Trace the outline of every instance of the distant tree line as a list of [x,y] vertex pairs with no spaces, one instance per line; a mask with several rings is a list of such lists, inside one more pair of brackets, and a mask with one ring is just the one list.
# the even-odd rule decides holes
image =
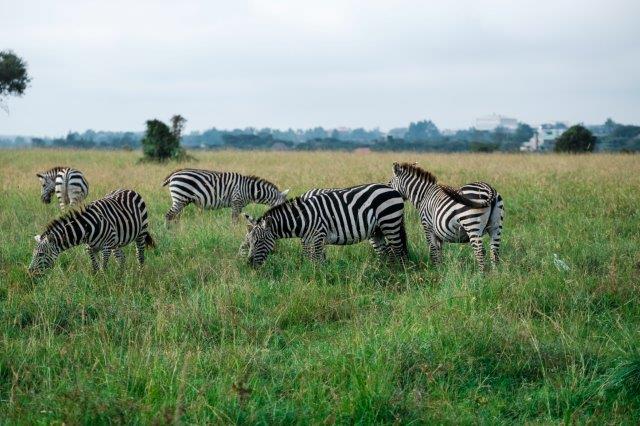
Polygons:
[[[181,145],[187,149],[237,149],[350,150],[366,148],[376,151],[489,152],[497,151],[508,152],[519,151],[521,144],[534,136],[534,129],[523,122],[514,130],[502,128],[486,131],[473,128],[452,131],[442,131],[430,120],[411,122],[407,128],[397,128],[384,133],[378,129],[326,129],[322,127],[283,130],[267,128],[249,128],[226,130],[212,128],[202,132],[190,132],[181,136]],[[111,132],[88,130],[82,133],[70,132],[64,137],[54,138],[35,138],[17,137],[0,139],[0,146],[23,146],[30,144],[35,147],[83,148],[104,149],[123,149],[138,150],[142,148],[143,132]],[[600,151],[640,152],[640,126],[619,124],[610,119],[600,125],[582,126],[596,137],[590,149]]]

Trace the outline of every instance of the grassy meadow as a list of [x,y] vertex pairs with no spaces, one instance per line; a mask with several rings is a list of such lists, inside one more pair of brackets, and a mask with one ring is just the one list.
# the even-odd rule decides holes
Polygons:
[[[156,423],[466,423],[637,423],[640,413],[640,161],[637,155],[448,155],[392,153],[195,152],[196,162],[185,164],[138,164],[138,152],[8,150],[0,152],[0,423]],[[392,161],[416,161],[451,186],[482,179],[492,183],[504,197],[506,212],[501,266],[481,275],[468,245],[444,245],[444,265],[436,269],[428,264],[428,249],[414,207],[406,207],[411,262],[403,268],[378,262],[369,244],[328,248],[328,261],[319,267],[302,258],[299,240],[281,241],[262,269],[254,271],[237,254],[246,226],[231,223],[230,210],[202,211],[189,205],[176,226],[166,230],[163,219],[171,200],[161,181],[174,168],[190,166],[258,174],[297,195],[312,187],[336,187],[389,180]],[[107,272],[91,275],[89,258],[82,247],[65,252],[46,276],[32,280],[26,273],[36,235],[60,212],[56,204],[42,205],[36,172],[60,164],[82,169],[90,184],[90,201],[122,186],[140,192],[148,204],[156,249],[148,252],[146,270],[137,273],[133,246],[126,248],[126,271],[119,277],[113,259]],[[560,272],[553,263],[554,252],[571,267]],[[252,205],[245,210],[258,215],[267,207]]]

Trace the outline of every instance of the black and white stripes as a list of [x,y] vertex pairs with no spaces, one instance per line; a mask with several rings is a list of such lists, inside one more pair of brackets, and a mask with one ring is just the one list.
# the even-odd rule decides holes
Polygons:
[[46,171],[36,174],[42,186],[41,191],[41,200],[45,203],[50,203],[52,195],[55,191],[60,207],[63,211],[66,207],[80,204],[87,196],[89,191],[88,184],[81,171],[72,168],[57,166]]
[[246,240],[249,246],[249,259],[252,266],[257,267],[261,265],[273,249],[278,238],[302,238],[303,253],[315,260],[323,260],[325,256],[324,246],[328,244],[347,245],[357,243],[369,239],[379,255],[392,255],[397,259],[404,259],[407,254],[407,244],[404,223],[404,204],[400,194],[388,186],[381,184],[368,184],[345,189],[333,190],[304,199],[297,198],[279,206],[269,209],[259,220],[253,220],[250,216],[246,216],[249,223],[249,231]]
[[35,237],[37,243],[29,269],[30,273],[36,275],[41,273],[52,266],[55,260],[62,251],[81,244],[86,244],[93,270],[98,270],[97,253],[102,252],[102,267],[105,268],[112,251],[121,267],[125,256],[121,248],[135,241],[138,262],[141,268],[144,262],[144,249],[155,244],[148,231],[148,214],[145,202],[139,194],[131,190],[121,189],[110,193],[103,198],[91,203],[84,209],[70,212],[63,216],[50,222],[43,233]]
[[472,246],[480,268],[484,269],[484,251],[482,236],[487,232],[491,237],[491,256],[494,263],[498,263],[502,224],[504,213],[502,198],[490,185],[480,182],[465,185],[459,190],[438,184],[435,176],[413,164],[404,163],[402,164],[394,163],[393,174],[390,185],[397,190],[416,207],[420,214],[422,223],[430,248],[430,257],[436,264],[442,261],[442,242],[470,242]]
[[243,208],[250,203],[266,204],[271,206],[275,206],[285,201],[288,190],[280,192],[274,184],[264,179],[254,176],[247,176],[232,172],[222,172],[194,169],[181,169],[170,174],[163,182],[163,186],[169,185],[172,201],[172,206],[165,216],[167,221],[173,220],[187,204],[193,203],[204,209],[215,209],[225,207],[232,207],[232,219],[236,221]]

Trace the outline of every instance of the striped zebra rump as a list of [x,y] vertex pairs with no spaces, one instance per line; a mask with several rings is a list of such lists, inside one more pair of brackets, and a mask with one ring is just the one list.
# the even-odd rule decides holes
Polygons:
[[55,183],[55,191],[61,207],[63,209],[68,206],[72,205],[76,205],[82,202],[87,197],[89,190],[88,184],[82,173],[75,169],[67,168],[57,172]]
[[81,203],[87,197],[89,190],[88,184],[82,173],[78,170],[67,167],[57,166],[46,171],[36,174],[41,184],[41,200],[47,204],[51,202],[51,196],[55,193],[60,205],[61,209],[65,209],[67,206]]

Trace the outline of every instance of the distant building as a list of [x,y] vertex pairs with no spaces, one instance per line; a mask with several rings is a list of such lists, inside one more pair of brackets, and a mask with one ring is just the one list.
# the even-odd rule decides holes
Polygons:
[[475,126],[477,130],[492,131],[499,127],[512,131],[516,130],[518,126],[518,120],[514,118],[507,117],[496,114],[491,114],[491,115],[480,117],[476,119],[476,126]]
[[526,152],[537,152],[554,151],[556,140],[561,135],[568,129],[568,124],[561,122],[556,122],[555,124],[547,123],[539,125],[537,129],[535,129],[534,134],[530,140],[522,144],[519,150]]

